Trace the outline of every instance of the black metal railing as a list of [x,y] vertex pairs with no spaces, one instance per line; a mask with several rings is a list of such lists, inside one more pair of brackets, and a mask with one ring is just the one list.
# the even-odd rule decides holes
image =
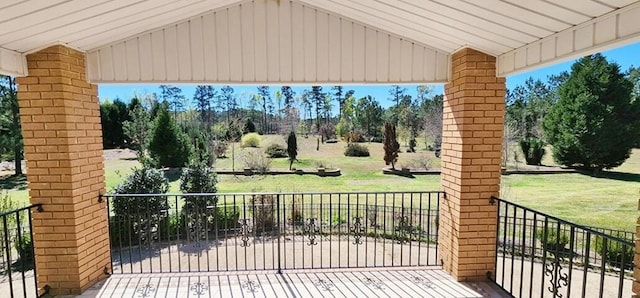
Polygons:
[[[36,204],[29,206],[6,212],[0,213],[0,293],[6,297],[39,297],[39,288],[36,277],[35,254],[33,242],[32,218],[31,214],[33,210],[42,211],[42,204]],[[44,286],[42,295],[47,294],[46,286]]]
[[634,249],[633,238],[629,238],[632,234],[606,229],[595,229],[569,222],[508,201],[493,197],[489,203],[498,205],[496,257],[494,281],[504,290],[516,297],[631,297]]
[[106,195],[109,204],[110,234],[113,273],[197,272],[202,271],[267,270],[326,268],[350,268],[400,266],[426,266],[437,265],[438,205],[443,192],[344,192],[340,193],[252,193],[246,194]]

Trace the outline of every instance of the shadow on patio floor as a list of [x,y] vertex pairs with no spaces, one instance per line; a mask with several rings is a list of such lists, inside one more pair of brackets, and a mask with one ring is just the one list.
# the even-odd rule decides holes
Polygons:
[[459,283],[439,268],[407,269],[381,269],[376,270],[330,270],[285,271],[282,275],[271,272],[256,273],[252,272],[227,273],[223,272],[168,274],[153,274],[135,275],[129,274],[115,275],[91,288],[79,297],[191,297],[195,296],[212,297],[242,297],[248,295],[254,297],[425,297],[508,297],[488,283]]

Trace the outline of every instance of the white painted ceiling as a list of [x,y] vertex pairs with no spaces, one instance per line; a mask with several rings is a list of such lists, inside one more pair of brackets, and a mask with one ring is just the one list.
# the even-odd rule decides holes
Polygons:
[[[90,52],[200,15],[208,14],[251,2],[297,3],[362,25],[430,48],[436,51],[450,54],[464,47],[470,47],[498,57],[502,68],[497,73],[505,75],[608,47],[640,40],[640,1],[634,0],[406,0],[151,0],[0,0],[0,69],[7,73],[22,74],[21,64],[13,59],[54,44],[64,44],[82,51]],[[613,38],[598,39],[601,30],[612,32]],[[563,49],[564,43],[570,43],[568,50]]]

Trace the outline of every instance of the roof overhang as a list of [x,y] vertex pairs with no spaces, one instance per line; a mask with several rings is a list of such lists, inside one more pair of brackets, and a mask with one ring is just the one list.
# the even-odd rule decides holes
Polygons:
[[25,76],[27,73],[27,68],[25,56],[22,53],[0,47],[0,74],[3,74],[13,76]]
[[549,36],[530,44],[518,48],[498,56],[497,75],[505,76],[564,61],[591,54],[628,44],[640,41],[640,1],[628,6]]
[[63,44],[88,53],[88,78],[95,83],[189,82],[232,83],[439,83],[449,81],[450,55],[461,48],[470,47],[497,57],[497,75],[505,76],[589,54],[640,40],[640,0],[535,1],[503,0],[468,1],[462,0],[121,0],[18,0],[0,4],[0,73],[17,76],[27,76],[26,55],[53,44]]

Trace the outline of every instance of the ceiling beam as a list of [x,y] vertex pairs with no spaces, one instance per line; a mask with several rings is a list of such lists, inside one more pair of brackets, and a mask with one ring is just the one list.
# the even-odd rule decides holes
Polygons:
[[627,6],[588,21],[513,50],[499,56],[497,62],[497,76],[506,76],[577,58],[635,42],[640,41],[640,2],[635,2]]
[[0,47],[0,74],[4,75],[20,77],[28,75],[27,74],[26,58],[21,53]]

